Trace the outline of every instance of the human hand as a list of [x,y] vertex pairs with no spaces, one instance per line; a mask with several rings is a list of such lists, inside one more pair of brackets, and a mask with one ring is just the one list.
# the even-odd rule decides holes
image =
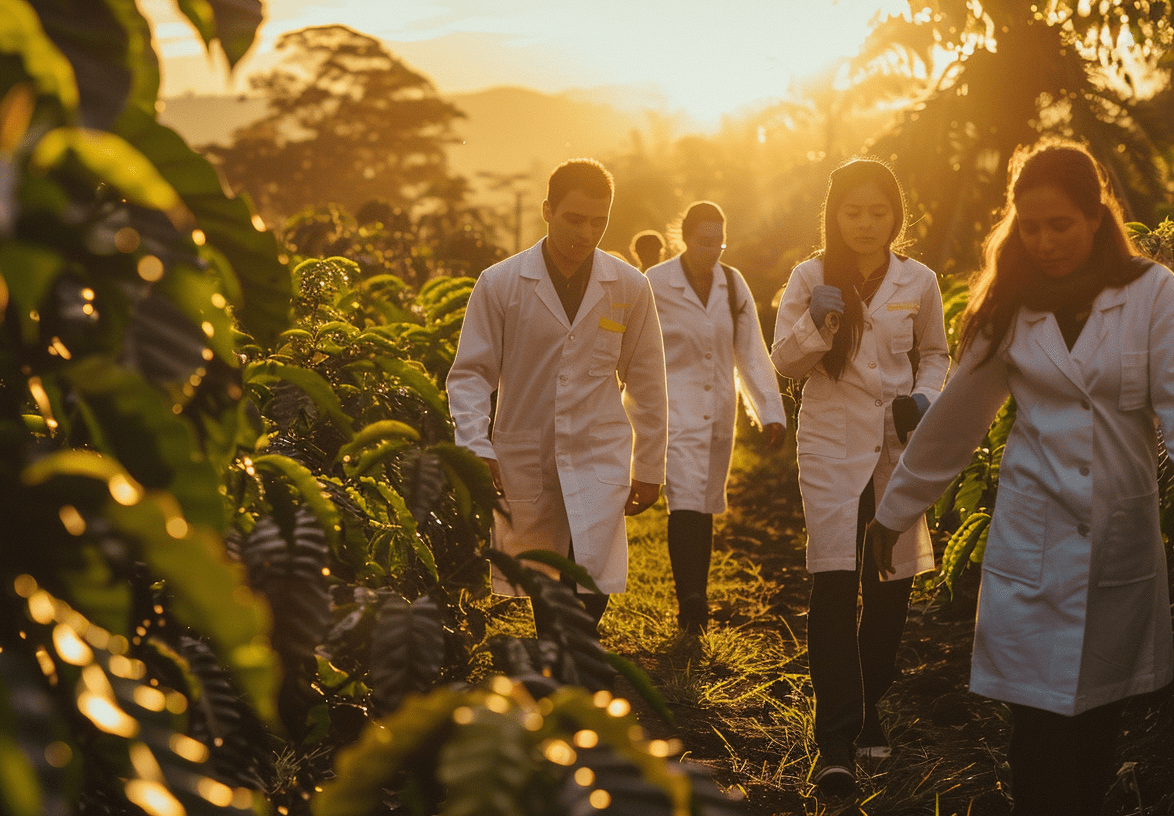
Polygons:
[[659,497],[661,485],[656,483],[649,483],[633,479],[630,493],[624,508],[624,515],[631,516],[639,514],[656,502]]
[[892,553],[900,533],[884,526],[874,518],[867,525],[865,533],[865,547],[871,547],[874,559],[881,577],[896,573],[892,563]]
[[763,431],[766,437],[766,443],[768,447],[775,447],[782,443],[785,429],[783,423],[773,422],[764,426]]
[[915,393],[911,396],[917,406],[920,417],[924,417],[929,408],[930,404],[928,397],[921,393]]
[[845,306],[842,294],[838,287],[825,284],[820,284],[813,287],[809,309],[810,314],[817,327],[822,328],[827,327],[834,332],[838,330],[840,318],[844,311]]
[[500,495],[504,494],[498,460],[481,457],[482,462],[486,464],[491,473],[492,481],[494,486]]

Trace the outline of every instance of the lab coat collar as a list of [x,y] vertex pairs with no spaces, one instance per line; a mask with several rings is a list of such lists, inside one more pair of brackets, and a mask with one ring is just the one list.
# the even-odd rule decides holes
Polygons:
[[882,282],[873,297],[868,307],[869,314],[874,314],[886,307],[888,303],[899,287],[910,281],[912,273],[910,261],[898,257],[890,251],[890,258],[889,267]]
[[670,274],[668,278],[668,283],[675,288],[683,290],[685,299],[693,301],[701,310],[708,312],[709,307],[718,299],[724,304],[728,302],[728,295],[724,294],[727,286],[726,279],[724,272],[719,264],[715,264],[713,270],[713,279],[722,294],[715,293],[711,283],[709,303],[703,305],[688,280],[680,254],[669,261],[670,267]]
[[1094,353],[1099,345],[1103,334],[1104,313],[1111,309],[1121,306],[1126,302],[1125,288],[1106,288],[1099,293],[1093,302],[1088,320],[1072,350],[1068,349],[1054,315],[1050,312],[1033,310],[1026,307],[1022,308],[1020,320],[1024,323],[1023,329],[1031,335],[1048,357],[1082,393],[1087,393],[1085,382],[1080,363]]
[[604,285],[613,282],[617,279],[617,270],[610,262],[611,256],[596,247],[594,251],[591,276],[573,323],[568,320],[564,309],[553,284],[549,279],[542,252],[542,243],[544,238],[522,253],[520,277],[534,280],[536,295],[548,309],[568,330],[579,323],[584,314],[590,313],[605,293]]

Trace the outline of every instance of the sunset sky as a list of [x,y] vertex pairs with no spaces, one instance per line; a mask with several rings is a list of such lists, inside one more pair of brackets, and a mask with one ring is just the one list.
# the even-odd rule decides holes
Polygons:
[[188,93],[220,93],[246,90],[242,75],[265,66],[275,39],[285,32],[313,25],[342,24],[383,40],[392,52],[432,79],[442,94],[472,91],[500,85],[519,85],[550,93],[603,86],[634,85],[663,98],[666,110],[683,110],[702,123],[715,124],[720,115],[756,101],[781,97],[794,79],[815,72],[834,59],[854,53],[866,35],[870,20],[878,13],[906,8],[901,0],[724,0],[720,2],[653,0],[371,0],[268,0],[259,40],[231,82],[218,61],[210,64],[193,29],[175,10],[175,0],[140,0],[140,7],[154,23],[156,46],[163,58],[163,98]]

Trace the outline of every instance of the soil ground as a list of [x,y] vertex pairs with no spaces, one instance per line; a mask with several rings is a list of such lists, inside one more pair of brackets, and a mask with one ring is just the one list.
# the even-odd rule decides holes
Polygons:
[[[688,759],[707,765],[722,788],[743,798],[746,812],[752,815],[862,813],[873,816],[922,814],[1000,816],[1011,812],[1005,757],[1010,718],[1005,705],[967,692],[979,569],[966,569],[952,597],[916,591],[898,660],[899,678],[881,705],[893,748],[892,756],[875,768],[862,768],[856,802],[821,801],[808,781],[814,748],[810,741],[810,685],[806,682],[805,625],[810,578],[804,567],[803,523],[792,449],[787,453],[754,451],[736,460],[729,493],[731,510],[719,519],[714,552],[744,564],[764,596],[759,603],[714,603],[713,630],[734,629],[740,638],[753,638],[756,629],[787,630],[796,647],[777,674],[792,681],[775,680],[766,691],[779,705],[765,699],[758,711],[710,702],[669,701],[677,720],[672,729],[635,705],[649,736],[678,738]],[[1118,752],[1119,778],[1105,804],[1103,816],[1174,816],[1174,688],[1132,699],[1126,710]],[[681,675],[705,660],[705,646],[680,637],[663,650],[629,654],[661,688],[681,686]],[[623,653],[625,649],[609,643],[605,618],[604,645]],[[795,712],[789,728],[779,718]]]

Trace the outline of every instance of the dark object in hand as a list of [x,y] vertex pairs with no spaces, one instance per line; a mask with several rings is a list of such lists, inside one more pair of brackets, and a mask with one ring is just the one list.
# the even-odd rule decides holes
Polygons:
[[894,398],[892,405],[892,410],[895,429],[899,440],[902,444],[906,444],[908,436],[917,426],[922,416],[922,412],[913,396],[901,395]]

